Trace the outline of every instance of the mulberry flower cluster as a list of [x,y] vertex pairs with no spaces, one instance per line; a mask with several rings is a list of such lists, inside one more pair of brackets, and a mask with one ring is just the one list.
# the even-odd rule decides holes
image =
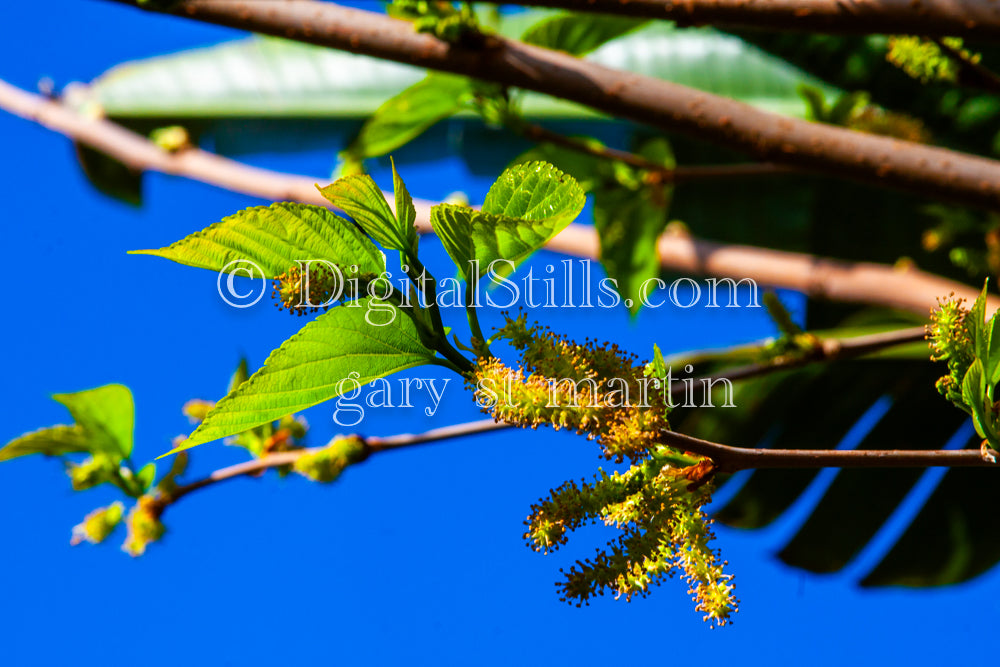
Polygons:
[[610,590],[617,597],[647,596],[651,587],[680,570],[688,583],[697,607],[713,625],[725,625],[737,607],[731,575],[725,574],[717,553],[709,547],[711,523],[701,508],[710,500],[712,468],[709,462],[659,444],[661,431],[668,428],[669,396],[655,389],[657,373],[648,373],[635,357],[612,345],[589,340],[580,344],[528,323],[523,314],[507,321],[497,334],[520,353],[520,365],[512,368],[493,356],[479,357],[473,375],[478,400],[497,420],[524,427],[544,424],[569,429],[596,440],[606,458],[621,462],[627,457],[632,466],[622,473],[599,471],[593,483],[569,481],[550,491],[549,496],[531,507],[524,538],[533,550],[543,553],[553,552],[568,541],[568,533],[584,525],[601,521],[621,532],[592,558],[576,562],[558,585],[562,600],[582,605]]
[[592,340],[577,344],[538,326],[528,326],[524,315],[508,321],[497,333],[521,353],[521,367],[511,368],[495,357],[479,357],[474,373],[477,398],[497,420],[524,427],[548,424],[557,429],[567,428],[597,441],[605,457],[620,462],[626,458],[635,461],[643,459],[656,445],[661,431],[668,428],[668,401],[659,379],[645,377],[643,365],[637,363],[636,357],[611,344],[601,345]]
[[938,391],[950,401],[958,405],[963,404],[962,389],[962,381],[969,368],[975,361],[974,343],[966,321],[969,311],[965,308],[963,299],[950,298],[938,301],[938,307],[931,312],[931,322],[926,328],[926,334],[932,354],[931,360],[947,362],[948,373],[940,378],[935,385]]
[[712,536],[710,522],[701,508],[710,500],[710,484],[692,484],[692,477],[699,475],[698,465],[682,469],[663,463],[655,456],[621,474],[600,472],[593,483],[566,482],[533,507],[526,523],[528,529],[524,536],[531,549],[545,553],[554,551],[567,541],[566,533],[583,525],[599,521],[618,528],[622,533],[591,559],[579,560],[567,571],[563,570],[564,580],[557,585],[562,599],[581,606],[607,591],[629,600],[634,596],[645,597],[653,587],[680,570],[689,585],[696,607],[713,626],[726,625],[738,606],[731,575],[725,574],[717,552],[708,547]]

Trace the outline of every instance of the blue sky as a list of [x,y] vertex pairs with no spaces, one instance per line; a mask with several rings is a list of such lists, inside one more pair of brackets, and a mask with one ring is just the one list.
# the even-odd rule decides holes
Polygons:
[[[853,583],[879,555],[868,552],[841,574],[819,577],[788,568],[773,556],[805,516],[806,502],[764,531],[746,532],[717,527],[717,542],[735,575],[742,607],[732,627],[710,631],[688,601],[682,581],[669,580],[649,598],[628,604],[605,597],[583,610],[558,601],[553,584],[559,572],[611,536],[600,527],[580,530],[566,551],[545,557],[532,553],[520,539],[529,505],[565,479],[589,477],[600,464],[594,444],[566,434],[543,431],[493,434],[374,457],[329,487],[292,477],[237,480],[191,495],[165,515],[170,534],[139,560],[118,551],[122,533],[100,547],[69,547],[70,529],[86,512],[115,498],[110,488],[75,494],[55,461],[27,458],[0,465],[0,665],[224,664],[590,664],[601,662],[732,660],[743,664],[933,662],[960,659],[982,664],[998,604],[996,570],[968,584],[934,591],[860,590]],[[131,386],[137,403],[136,458],[143,462],[165,452],[172,437],[191,428],[179,411],[186,399],[220,397],[239,357],[246,354],[253,367],[302,324],[266,305],[238,311],[221,304],[212,274],[124,251],[165,245],[257,201],[188,181],[149,174],[144,207],[133,208],[98,195],[84,180],[66,138],[0,112],[4,236],[10,261],[0,334],[6,362],[0,441],[67,418],[48,395],[118,382]],[[88,80],[118,62],[231,39],[237,33],[137,12],[98,1],[52,0],[0,5],[0,78],[30,89],[45,75],[58,84]],[[624,312],[545,311],[539,320],[565,333],[613,339],[645,358],[655,342],[666,352],[743,342],[773,333],[762,312],[744,309],[737,314],[667,308],[644,312],[632,323]],[[478,202],[492,179],[446,153],[423,147],[397,163],[414,196],[435,200],[459,189]],[[480,416],[454,380],[441,410],[431,419],[419,411],[370,411],[359,430],[372,435],[417,431]],[[246,156],[257,164],[316,174],[330,173],[334,158],[327,149],[287,155],[260,153]],[[242,459],[240,450],[214,443],[193,450],[193,476]],[[309,410],[311,444],[322,444],[338,431],[327,405]],[[448,271],[440,245],[428,238],[421,246],[440,275]],[[498,173],[504,156],[482,156]],[[532,260],[540,266],[561,259],[544,253]],[[374,177],[387,187],[384,169]]]

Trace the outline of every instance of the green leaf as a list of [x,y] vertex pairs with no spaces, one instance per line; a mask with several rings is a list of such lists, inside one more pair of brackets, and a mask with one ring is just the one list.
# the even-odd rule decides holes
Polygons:
[[249,378],[248,363],[246,358],[242,357],[237,367],[230,380],[228,391],[231,392],[234,390]]
[[987,279],[980,294],[971,307],[966,320],[973,342],[976,356],[985,363],[988,358],[990,347],[989,332],[991,331],[987,328],[985,314],[987,297],[988,279]]
[[582,14],[564,14],[545,19],[529,28],[521,37],[521,42],[566,52],[579,57],[595,50],[599,47],[640,27],[648,22],[648,20],[606,15]]
[[[239,433],[325,401],[352,390],[355,384],[348,380],[349,374],[356,372],[355,382],[361,384],[422,364],[437,363],[433,352],[423,346],[415,326],[409,316],[388,303],[363,298],[347,306],[329,311],[315,319],[271,353],[263,368],[221,400],[186,441],[167,454],[173,453],[207,442]],[[369,314],[375,322],[388,321],[382,327],[371,324],[365,319]]]
[[27,433],[7,443],[0,451],[0,462],[31,454],[39,454],[51,456],[90,451],[92,445],[89,435],[78,425],[57,425]]
[[985,409],[985,382],[982,362],[979,358],[972,363],[962,381],[962,393],[963,401],[970,410],[973,418],[973,422],[977,432],[982,438],[991,440],[990,435],[993,431],[992,425],[987,416]]
[[987,327],[987,331],[989,343],[989,352],[985,362],[987,385],[990,399],[994,397],[993,390],[1000,381],[1000,324],[1000,310],[992,316]]
[[[633,315],[641,308],[641,296],[648,297],[654,284],[647,284],[643,295],[643,284],[660,275],[660,260],[657,248],[657,240],[666,227],[674,187],[667,185],[645,185],[634,171],[622,165],[615,165],[628,172],[628,178],[615,180],[594,190],[594,221],[600,242],[600,260],[610,278],[614,279],[625,305]],[[675,162],[667,140],[658,139],[647,143],[640,151],[640,155],[672,168]],[[623,185],[620,181],[635,182],[635,187]]]
[[88,181],[101,193],[134,206],[140,206],[142,202],[143,173],[102,152],[75,141],[74,145],[78,161]]
[[[421,70],[405,65],[272,37],[254,36],[213,46],[128,63],[108,70],[80,94],[85,93],[86,103],[102,108],[109,117],[173,119],[250,118],[339,119],[368,117],[391,96],[421,81]],[[677,28],[664,21],[656,21],[618,39],[611,48],[598,49],[587,58],[610,68],[638,73],[736,99],[771,111],[801,116],[805,108],[795,89],[803,80],[819,86],[833,96],[837,91],[778,57],[772,56],[736,37],[707,28]],[[592,110],[539,93],[527,92],[523,98],[523,112],[531,118],[594,118],[597,114]],[[524,12],[504,17],[500,32],[514,39],[539,20],[541,13]]]
[[[506,170],[490,189],[479,212],[467,207],[445,204],[434,206],[431,213],[432,225],[449,254],[469,282],[475,281],[485,274],[494,260],[502,259],[517,264],[566,227],[582,211],[586,197],[574,179],[546,162],[531,162],[516,165]],[[477,275],[472,275],[474,259],[479,261]]]
[[90,441],[89,452],[103,452],[117,460],[130,456],[133,446],[134,408],[132,395],[128,387],[118,384],[110,384],[98,388],[74,393],[52,395],[54,399],[67,407],[76,422],[87,434]]
[[[606,161],[591,155],[584,154],[574,150],[552,144],[543,143],[521,154],[511,162],[511,166],[529,162],[538,161],[551,163],[560,170],[574,178],[584,192],[590,192],[598,185],[606,180],[611,170],[610,164]],[[604,146],[601,142],[589,137],[572,137],[598,146]]]
[[811,85],[805,84],[800,84],[797,89],[797,93],[806,102],[808,119],[820,122],[825,122],[828,117],[828,112],[826,100],[821,89]]
[[661,350],[655,343],[653,347],[654,355],[652,363],[653,376],[660,379],[665,378],[668,370]]
[[151,462],[144,466],[136,473],[136,477],[143,492],[147,492],[155,480],[156,472],[156,464]]
[[180,452],[173,460],[170,468],[157,484],[157,489],[165,495],[170,495],[178,486],[177,479],[187,470],[189,456],[187,452]]
[[400,224],[389,207],[384,195],[371,177],[365,174],[345,176],[325,188],[320,188],[321,194],[337,208],[343,211],[349,216],[369,235],[385,248],[389,249],[409,251],[415,233],[411,224],[408,229]]
[[361,129],[358,135],[343,153],[347,159],[360,160],[385,155],[408,143],[434,125],[460,111],[471,96],[471,87],[468,79],[452,75],[433,73],[389,99],[378,108]]
[[411,197],[402,179],[396,170],[394,161],[392,161],[395,207],[395,211],[398,227],[405,237],[409,245],[404,252],[411,252],[415,258],[417,253],[418,239],[414,225],[416,218],[416,210]]
[[660,262],[656,242],[668,223],[668,211],[672,188],[645,189],[637,192],[625,187],[597,189],[594,193],[594,225],[600,241],[600,260],[610,278],[614,280],[624,304],[634,316],[640,308],[643,289],[647,298],[652,292],[653,285],[645,282],[660,275]]
[[226,218],[167,247],[156,250],[137,250],[129,253],[160,256],[185,265],[217,271],[233,272],[239,270],[253,272],[253,278],[275,278],[297,264],[297,260],[323,259],[342,266],[358,265],[360,273],[380,273],[384,267],[383,259],[377,248],[352,223],[337,216],[324,207],[293,203],[276,203],[266,207],[253,207]]

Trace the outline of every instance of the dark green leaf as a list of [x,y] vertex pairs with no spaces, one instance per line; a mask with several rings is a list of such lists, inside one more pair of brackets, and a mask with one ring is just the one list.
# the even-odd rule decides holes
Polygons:
[[128,166],[116,159],[104,153],[78,142],[74,142],[78,161],[89,182],[100,192],[113,198],[135,206],[140,206],[142,202],[142,195],[143,173]]
[[389,99],[379,107],[363,126],[358,135],[343,153],[351,159],[358,160],[385,155],[408,143],[435,124],[461,110],[471,95],[471,86],[467,78],[445,74],[433,73]]
[[[435,363],[434,353],[425,348],[410,317],[390,304],[365,298],[321,315],[273,351],[261,369],[219,402],[187,440],[169,454],[207,442],[239,433],[338,396],[356,386],[347,378],[356,371],[355,383],[361,384],[422,364]],[[375,322],[385,324],[375,325],[366,320],[367,315]]]
[[[905,498],[924,470],[912,469],[847,469],[839,471],[828,489],[794,537],[780,552],[779,557],[788,564],[814,572],[834,572],[846,566],[876,534],[879,529]],[[923,421],[920,426],[920,439],[913,439],[914,415],[932,414],[942,406],[942,398],[934,389],[932,383],[937,370],[930,366],[922,368],[916,367],[899,378],[892,394],[893,405],[864,438],[856,449],[881,450],[904,449],[920,450],[935,449],[945,444],[967,418],[961,411],[942,412],[936,419]],[[860,493],[861,488],[870,492]]]
[[[638,171],[617,163],[614,178],[605,178],[603,185],[594,189],[594,221],[600,242],[600,260],[610,278],[614,280],[627,308],[634,314],[641,308],[641,297],[649,297],[656,284],[646,282],[660,275],[660,260],[656,241],[667,226],[673,186],[654,183],[646,184]],[[675,167],[675,162],[667,140],[660,138],[645,143],[639,150],[640,155],[667,168]]]
[[[1000,540],[997,535],[996,510],[996,469],[949,469],[917,516],[882,561],[861,582],[861,586],[905,586],[912,587],[941,586],[966,581],[994,567],[1000,559]],[[978,447],[978,438],[974,437],[967,446]]]
[[597,14],[564,14],[545,19],[532,26],[522,35],[521,40],[526,43],[562,51],[578,56],[586,55],[604,44],[624,35],[646,24],[648,20]]

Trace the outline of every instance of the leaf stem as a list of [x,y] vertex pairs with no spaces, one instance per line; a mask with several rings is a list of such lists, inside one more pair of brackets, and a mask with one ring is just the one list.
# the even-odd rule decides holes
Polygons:
[[[314,447],[270,454],[266,456],[219,469],[205,477],[185,485],[180,485],[162,497],[161,506],[166,507],[175,503],[183,497],[194,491],[228,480],[243,476],[252,475],[268,469],[294,464],[299,457],[320,451],[322,447]],[[489,420],[481,420],[473,422],[453,425],[414,434],[400,434],[383,437],[358,437],[364,444],[369,454],[379,452],[393,450],[494,431],[505,427],[507,425]]]

